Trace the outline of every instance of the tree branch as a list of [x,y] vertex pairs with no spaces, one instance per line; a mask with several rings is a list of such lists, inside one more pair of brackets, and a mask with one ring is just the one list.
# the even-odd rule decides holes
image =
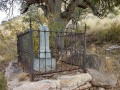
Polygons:
[[23,0],[21,8],[23,8],[21,10],[21,14],[25,13],[28,9],[30,5],[37,3],[38,4],[43,3],[47,0]]
[[95,5],[89,0],[83,0],[85,1],[88,6],[89,4],[89,6],[92,10],[94,15],[98,16],[102,15],[98,12],[97,7],[95,7]]
[[84,3],[79,3],[78,6],[79,7],[83,9],[86,9],[87,7],[88,6]]
[[70,19],[72,14],[73,14],[74,11],[76,7],[78,0],[72,0],[68,5],[66,9],[66,10],[61,13],[62,18],[66,18]]
[[39,5],[36,7],[40,7],[44,12],[45,17],[47,17],[48,13],[47,10],[47,6],[42,4],[43,5]]
[[56,14],[54,13],[58,12],[60,13],[61,12],[61,8],[62,0],[47,0],[47,3],[46,3],[48,10],[48,12]]

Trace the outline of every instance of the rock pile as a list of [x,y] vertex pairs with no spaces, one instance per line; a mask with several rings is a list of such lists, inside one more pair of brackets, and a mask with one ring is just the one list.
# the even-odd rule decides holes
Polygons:
[[[104,73],[104,74],[99,72],[99,71],[92,69],[87,69],[88,73],[82,73],[78,72],[77,74],[65,75],[59,76],[55,79],[47,79],[41,80],[34,82],[30,82],[27,74],[23,73],[20,69],[16,67],[16,62],[11,62],[6,70],[5,76],[7,77],[7,82],[8,90],[107,90],[107,89],[115,86],[117,82],[117,80],[115,76],[113,75],[109,75]],[[21,77],[22,75],[22,79],[20,79]]]

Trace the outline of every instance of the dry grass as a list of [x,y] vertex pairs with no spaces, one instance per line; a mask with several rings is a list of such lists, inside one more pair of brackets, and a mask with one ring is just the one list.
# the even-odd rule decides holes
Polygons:
[[109,53],[105,50],[109,47],[113,45],[109,43],[110,44],[97,45],[93,44],[88,47],[87,48],[87,52],[97,54],[100,58],[101,56],[101,60],[104,62],[105,70],[104,71],[114,72],[116,69],[117,73],[119,69],[120,71],[120,54],[119,52],[118,54],[119,50],[115,50],[111,51],[110,55]]
[[101,59],[104,65],[104,68],[103,68],[105,72],[114,74],[118,79],[118,82],[115,88],[115,89],[112,90],[119,90],[120,88],[120,55],[119,50],[115,50],[111,51],[114,52],[110,54],[106,54],[105,48],[106,49],[112,45],[114,45],[109,43],[110,44],[108,44],[98,45],[92,44],[91,46],[87,47],[87,52],[90,52],[98,55]]
[[28,79],[29,75],[28,73],[21,73],[18,75],[19,81],[24,81]]
[[110,27],[109,27],[105,29],[99,28],[101,29],[96,29],[96,32],[95,30],[89,31],[87,33],[88,38],[87,39],[89,42],[91,39],[92,43],[100,44],[107,43],[112,43],[110,42],[115,43],[120,43],[120,23],[116,22],[112,22],[114,23],[110,23]]

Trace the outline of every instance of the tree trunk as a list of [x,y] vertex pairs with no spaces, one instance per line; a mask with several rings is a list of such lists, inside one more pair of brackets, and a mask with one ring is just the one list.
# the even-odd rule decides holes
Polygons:
[[[56,41],[56,45],[59,50],[62,50],[64,47],[64,36],[63,38],[64,33],[63,33],[65,29],[68,22],[67,20],[60,17],[57,17],[57,15],[52,15],[54,16],[49,16],[48,23],[49,21],[48,25],[51,31],[57,31],[58,32],[55,39]],[[59,16],[59,15],[58,14],[58,16]]]

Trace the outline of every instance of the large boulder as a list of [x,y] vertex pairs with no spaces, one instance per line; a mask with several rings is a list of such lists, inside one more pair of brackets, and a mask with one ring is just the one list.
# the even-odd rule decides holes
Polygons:
[[112,74],[109,74],[97,71],[98,70],[91,69],[87,69],[87,71],[92,77],[93,78],[91,82],[92,84],[93,85],[99,87],[108,88],[115,87],[117,82],[117,78]]
[[9,65],[6,69],[5,75],[7,80],[7,85],[8,89],[6,90],[67,90],[65,89],[70,90],[72,90],[78,88],[87,88],[91,87],[91,84],[87,82],[90,82],[92,80],[92,76],[88,73],[80,73],[74,74],[70,75],[72,74],[67,75],[57,76],[57,79],[42,80],[34,82],[30,82],[28,76],[27,76],[28,74],[27,73],[23,73],[21,69],[17,66],[17,61],[11,61],[9,64]]
[[18,67],[17,60],[14,60],[10,62],[8,66],[5,70],[5,76],[7,79],[8,80],[14,79],[13,75],[14,77],[17,73],[18,74],[22,72],[21,68]]
[[41,80],[43,81],[31,82],[26,82],[20,86],[14,88],[13,90],[56,90],[56,89],[60,90],[60,87],[59,80]]
[[91,87],[91,84],[87,82],[90,82],[92,79],[91,75],[87,73],[86,74],[82,74],[70,75],[66,75],[59,77],[55,80],[43,80],[35,82],[26,81],[20,82],[19,81],[19,85],[16,86],[12,89],[15,90],[72,90],[78,88],[78,87],[84,89]]

